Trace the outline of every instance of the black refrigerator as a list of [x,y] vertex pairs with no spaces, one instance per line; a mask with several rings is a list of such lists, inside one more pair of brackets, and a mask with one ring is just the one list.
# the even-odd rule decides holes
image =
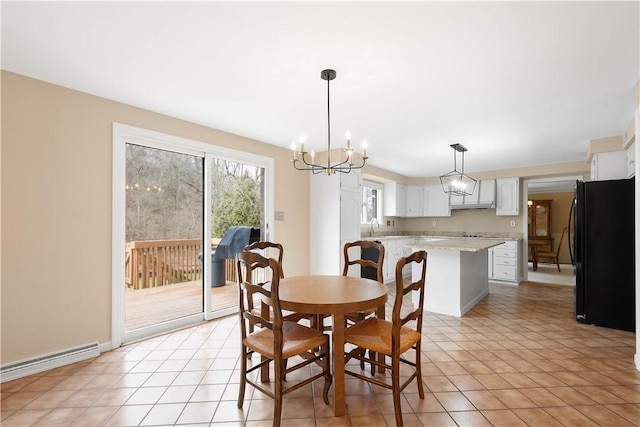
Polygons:
[[576,273],[575,306],[576,318],[578,322],[628,331],[635,331],[635,230],[634,199],[635,187],[633,179],[585,182],[577,181],[575,198],[569,218],[569,247]]

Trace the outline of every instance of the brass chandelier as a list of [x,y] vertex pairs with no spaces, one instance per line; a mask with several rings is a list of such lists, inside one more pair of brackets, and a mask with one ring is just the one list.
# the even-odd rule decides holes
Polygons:
[[291,147],[293,151],[291,162],[296,170],[310,171],[314,174],[324,173],[328,175],[336,173],[349,173],[353,170],[363,168],[368,158],[366,154],[366,141],[363,142],[363,154],[361,155],[355,152],[351,147],[350,133],[346,134],[346,148],[343,149],[345,159],[333,164],[331,162],[331,139],[330,108],[330,81],[336,78],[336,71],[330,69],[326,69],[321,71],[321,79],[327,81],[327,159],[326,164],[314,162],[315,153],[312,150],[310,153],[305,150],[304,143],[307,141],[303,135],[300,139],[300,150],[296,151],[295,142]]

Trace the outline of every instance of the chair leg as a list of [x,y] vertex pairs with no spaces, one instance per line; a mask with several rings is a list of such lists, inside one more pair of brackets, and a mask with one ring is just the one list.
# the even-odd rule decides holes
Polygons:
[[325,382],[323,392],[323,399],[326,405],[330,405],[329,396],[328,398],[329,391],[332,381],[331,369],[330,364],[330,360],[331,356],[329,347],[328,338],[327,339],[326,344],[323,345],[322,350],[324,355],[323,360],[323,370]]
[[240,410],[243,406],[246,384],[247,357],[250,358],[250,354],[247,354],[246,347],[242,346],[241,369],[239,392],[237,406]]
[[[360,366],[361,370],[365,371],[365,363],[363,359],[361,359],[360,362]],[[360,312],[359,314],[358,312],[358,321],[363,321],[364,319],[364,313]],[[373,370],[373,365],[371,365],[372,367]],[[368,350],[367,351],[368,353]]]
[[561,272],[559,261],[557,261],[557,264],[558,272]]
[[273,423],[273,427],[280,427],[282,414],[283,396],[282,392],[283,390],[283,366],[279,363],[274,363],[274,370],[275,368],[274,377],[274,406]]
[[400,362],[398,357],[393,357],[392,364],[392,382],[393,398],[395,415],[396,423],[397,427],[403,427],[403,421],[401,408],[400,389],[399,366]]
[[421,372],[421,346],[419,341],[415,346],[416,356],[415,354],[416,372],[416,376],[419,395],[420,399],[424,399],[424,390]]

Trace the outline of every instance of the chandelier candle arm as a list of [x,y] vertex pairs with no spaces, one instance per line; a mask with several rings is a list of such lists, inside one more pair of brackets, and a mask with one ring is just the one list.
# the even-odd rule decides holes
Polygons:
[[[306,139],[303,134],[300,139],[300,151],[296,153],[296,148],[295,144],[290,145],[293,151],[291,160],[295,169],[310,171],[314,174],[323,173],[330,175],[338,172],[343,173],[348,173],[355,169],[359,169],[363,168],[368,158],[366,154],[366,140],[363,144],[364,152],[361,156],[351,148],[351,136],[348,130],[345,136],[346,140],[346,148],[342,150],[346,153],[346,160],[332,164],[331,159],[331,134],[330,111],[330,81],[336,78],[336,72],[330,69],[326,69],[321,72],[321,79],[327,81],[327,160],[326,165],[316,164],[314,159],[315,153],[311,151],[311,160],[309,161],[307,157],[308,153],[304,150],[304,143]],[[354,157],[360,157],[358,164],[354,163]]]

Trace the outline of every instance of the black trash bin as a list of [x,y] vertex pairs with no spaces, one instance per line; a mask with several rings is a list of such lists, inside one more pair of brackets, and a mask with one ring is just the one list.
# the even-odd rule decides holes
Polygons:
[[[211,288],[220,287],[226,285],[226,259],[216,259],[215,250],[211,252]],[[202,266],[203,255],[201,252],[198,257],[198,258]]]

